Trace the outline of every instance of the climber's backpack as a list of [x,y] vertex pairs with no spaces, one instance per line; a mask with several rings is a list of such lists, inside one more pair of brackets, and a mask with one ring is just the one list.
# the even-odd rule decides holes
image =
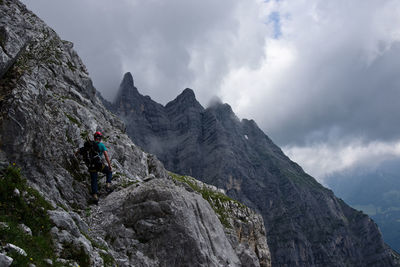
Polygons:
[[98,145],[95,141],[87,140],[82,148],[80,148],[79,152],[83,157],[83,159],[89,170],[89,171],[94,172],[101,171],[103,167],[103,163],[100,156],[100,150]]

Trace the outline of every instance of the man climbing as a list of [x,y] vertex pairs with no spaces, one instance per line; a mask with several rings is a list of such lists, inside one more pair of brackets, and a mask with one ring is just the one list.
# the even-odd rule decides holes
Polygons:
[[[88,167],[90,173],[91,181],[91,190],[94,200],[97,205],[98,201],[98,172],[100,171],[106,175],[106,188],[107,192],[111,192],[112,166],[108,154],[106,146],[101,142],[103,136],[98,130],[94,135],[94,141],[88,140],[84,143],[84,146],[79,149],[75,154],[77,155],[79,154],[83,156],[85,162]],[[102,159],[103,153],[107,162],[108,166],[104,164]]]

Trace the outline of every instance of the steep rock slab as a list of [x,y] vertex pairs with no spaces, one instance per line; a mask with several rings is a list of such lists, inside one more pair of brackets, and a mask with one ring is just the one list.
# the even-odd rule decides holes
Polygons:
[[114,255],[119,265],[124,266],[140,265],[167,266],[241,266],[240,261],[225,235],[223,227],[209,204],[198,194],[188,192],[184,188],[176,186],[172,181],[164,179],[155,179],[138,187],[132,186],[111,195],[101,202],[95,216],[92,218],[95,235],[109,241],[110,246],[118,253]]
[[187,190],[199,193],[204,199],[208,201],[211,206],[214,210],[222,224],[232,246],[235,250],[243,266],[271,266],[271,259],[269,250],[266,239],[266,233],[261,215],[255,212],[241,203],[226,196],[224,190],[215,187],[197,180],[189,176],[182,176],[171,173],[172,178],[179,184],[183,185]]

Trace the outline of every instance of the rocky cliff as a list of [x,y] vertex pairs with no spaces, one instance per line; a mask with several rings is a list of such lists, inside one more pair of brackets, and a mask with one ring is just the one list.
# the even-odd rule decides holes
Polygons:
[[383,242],[381,234],[377,226],[368,216],[351,208],[329,190],[320,185],[315,179],[305,173],[300,166],[290,160],[258,127],[253,120],[239,120],[227,104],[217,103],[207,108],[203,108],[196,99],[192,89],[186,89],[174,100],[163,106],[153,101],[147,96],[142,96],[134,85],[132,75],[128,72],[123,79],[116,102],[107,104],[112,111],[124,120],[127,126],[127,133],[137,144],[158,157],[170,171],[191,175],[225,190],[232,197],[259,211],[264,218],[273,266],[396,266],[395,253]]
[[[262,218],[253,211],[223,195],[218,189],[208,186],[193,179],[168,173],[156,157],[146,153],[133,143],[125,133],[125,126],[118,118],[107,111],[97,96],[86,69],[74,50],[72,43],[60,39],[55,32],[17,0],[0,0],[0,218],[0,266],[33,266],[271,266]],[[101,130],[112,161],[114,174],[112,194],[105,194],[104,181],[100,182],[100,201],[98,206],[90,204],[89,183],[87,169],[73,154],[95,130]]]
[[325,179],[326,182],[336,195],[342,198],[353,207],[361,210],[368,214],[378,225],[386,242],[396,251],[400,251],[400,232],[398,231],[400,224],[398,220],[400,217],[400,211],[398,208],[400,205],[400,159],[388,160],[384,162],[374,170],[356,170],[350,173],[346,172],[330,176]]

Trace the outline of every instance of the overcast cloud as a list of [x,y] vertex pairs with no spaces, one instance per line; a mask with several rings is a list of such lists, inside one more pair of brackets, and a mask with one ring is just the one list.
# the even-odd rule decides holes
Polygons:
[[222,80],[229,70],[245,66],[256,69],[264,56],[265,37],[271,27],[265,24],[268,19],[265,4],[261,1],[223,0],[205,0],[201,1],[187,0],[170,0],[166,1],[156,0],[145,1],[141,0],[121,0],[117,2],[104,0],[77,0],[65,1],[43,0],[23,0],[26,4],[59,33],[62,38],[75,42],[75,47],[87,66],[97,89],[107,98],[112,99],[124,73],[128,71],[133,73],[135,84],[143,94],[148,94],[155,100],[164,104],[172,100],[187,87],[193,88],[200,101],[205,105],[212,96],[217,94]]
[[332,173],[388,158],[399,157],[400,131],[399,123],[400,105],[400,2],[396,0],[334,0],[282,0],[278,1],[244,0],[168,0],[123,0],[117,1],[95,0],[72,0],[68,1],[42,0],[24,0],[23,2],[59,33],[62,38],[75,42],[75,48],[87,66],[97,89],[110,99],[114,96],[124,72],[132,71],[136,85],[141,92],[164,104],[174,98],[186,87],[193,88],[200,102],[205,105],[216,95],[231,105],[239,117],[255,119],[258,124],[285,152],[319,180]]

